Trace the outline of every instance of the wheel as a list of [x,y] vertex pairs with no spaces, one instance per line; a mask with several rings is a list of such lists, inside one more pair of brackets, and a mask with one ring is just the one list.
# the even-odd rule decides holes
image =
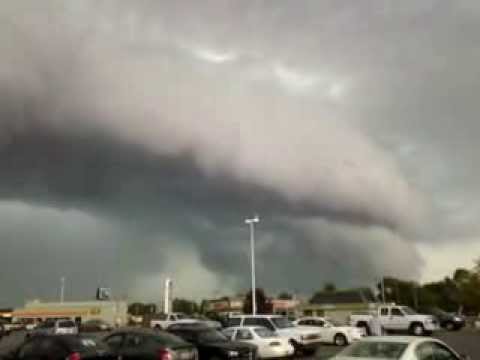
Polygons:
[[448,321],[445,325],[445,327],[448,331],[452,331],[455,330],[455,326],[454,323],[449,321],[449,323]]
[[338,333],[340,334],[336,334],[334,338],[334,344],[337,346],[346,346],[348,343],[348,341],[345,335]]
[[416,336],[423,336],[425,334],[425,330],[422,324],[413,324],[411,330],[412,334]]
[[162,331],[162,327],[161,326],[157,324],[157,325],[154,326],[154,330],[160,331],[161,329]]

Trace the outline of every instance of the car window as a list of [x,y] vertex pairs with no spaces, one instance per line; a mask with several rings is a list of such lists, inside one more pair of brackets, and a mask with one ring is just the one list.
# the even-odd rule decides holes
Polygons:
[[139,347],[143,346],[145,341],[142,335],[136,334],[127,334],[125,338],[125,343],[124,347],[130,348],[135,347]]
[[313,325],[320,327],[324,327],[325,323],[323,320],[314,320],[313,323]]
[[[281,329],[290,328],[294,327],[294,326],[290,320],[286,317],[273,317],[271,320],[271,321],[274,325],[274,327],[270,327],[266,326],[266,327],[272,329],[270,330],[275,330],[275,328]],[[270,323],[270,320],[267,319],[269,323]]]
[[388,312],[388,308],[381,308],[380,311],[380,315],[383,316],[388,316],[389,310]]
[[240,341],[245,340],[252,340],[253,338],[252,334],[251,334],[250,330],[246,329],[239,329],[236,334],[235,339],[236,340]]
[[275,332],[270,330],[266,328],[256,328],[254,330],[257,335],[262,338],[269,338],[278,337],[278,336]]
[[21,346],[19,350],[17,355],[18,359],[22,359],[35,358],[35,355],[40,355],[40,345],[41,339],[32,339]]
[[300,325],[311,325],[310,320],[301,320],[297,323]]
[[449,349],[442,345],[438,343],[432,343],[434,358],[436,360],[458,360],[458,357]]
[[429,343],[423,343],[418,346],[415,350],[415,355],[417,360],[435,360],[433,353],[433,348],[432,343],[428,342]]
[[233,327],[240,326],[241,322],[241,318],[229,318],[227,321],[227,327]]
[[44,359],[62,359],[67,357],[68,353],[67,348],[59,341],[57,337],[51,337],[44,339],[40,346],[40,353],[45,355]]
[[72,321],[61,321],[58,323],[58,327],[65,328],[71,328],[75,327],[75,323]]
[[121,334],[116,334],[118,335],[113,335],[107,338],[106,337],[105,343],[107,343],[110,347],[117,348],[121,346],[123,342],[123,335]]
[[353,344],[348,347],[340,353],[339,357],[354,358],[376,359],[389,360],[395,360],[400,359],[408,345],[407,343],[396,342],[380,341],[361,341]]
[[153,338],[155,342],[163,345],[169,347],[183,345],[185,345],[185,341],[180,337],[170,334],[166,332],[158,332]]
[[234,329],[227,329],[222,331],[224,335],[230,339],[232,339],[233,336],[235,331]]
[[392,308],[391,313],[392,316],[404,316],[404,315],[400,309],[398,308]]
[[248,317],[250,318],[245,318],[244,323],[245,326],[261,326],[271,330],[275,330],[274,326],[271,323],[269,319],[265,318],[260,318]]

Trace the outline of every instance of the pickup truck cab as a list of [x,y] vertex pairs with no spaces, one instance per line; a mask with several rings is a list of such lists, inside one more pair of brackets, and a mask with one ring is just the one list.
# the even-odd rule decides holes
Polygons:
[[369,333],[371,333],[373,321],[378,321],[383,329],[388,332],[406,332],[418,336],[429,334],[439,329],[438,321],[433,316],[429,315],[418,314],[414,310],[407,306],[387,305],[380,305],[374,313],[362,315],[362,314],[350,316],[350,322],[352,326],[362,327]]

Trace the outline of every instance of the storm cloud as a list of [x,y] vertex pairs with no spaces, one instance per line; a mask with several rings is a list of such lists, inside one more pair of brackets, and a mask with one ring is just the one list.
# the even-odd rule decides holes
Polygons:
[[263,217],[258,230],[258,283],[272,292],[288,288],[306,294],[329,280],[342,286],[369,285],[381,274],[418,278],[424,270],[418,244],[441,244],[477,236],[478,209],[468,203],[476,195],[477,103],[474,98],[480,86],[476,76],[478,9],[466,2],[455,6],[442,1],[389,5],[306,1],[252,2],[85,1],[76,3],[20,1],[0,3],[0,209],[4,223],[0,230],[3,250],[0,254],[1,284],[12,289],[0,303],[18,303],[30,297],[54,298],[59,276],[68,277],[71,298],[91,297],[97,284],[112,286],[117,296],[154,300],[160,298],[162,278],[172,276],[178,294],[199,298],[240,291],[248,286],[248,230],[242,221],[256,211]]

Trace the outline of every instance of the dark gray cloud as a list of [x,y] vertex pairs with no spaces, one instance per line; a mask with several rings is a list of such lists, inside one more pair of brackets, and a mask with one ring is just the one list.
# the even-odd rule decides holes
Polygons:
[[[476,163],[477,63],[478,10],[474,4],[437,1],[365,4],[309,1],[236,2],[86,1],[79,3],[22,1],[0,3],[0,197],[0,210],[8,220],[0,235],[8,250],[0,253],[1,283],[12,290],[2,303],[19,302],[25,297],[53,297],[57,279],[65,273],[73,287],[69,296],[88,297],[98,283],[110,283],[119,295],[152,299],[159,296],[163,276],[174,276],[180,293],[199,297],[248,287],[248,232],[241,219],[257,211],[263,218],[258,236],[259,282],[272,291],[288,288],[307,293],[330,279],[346,286],[370,283],[381,274],[419,277],[423,263],[417,243],[435,244],[460,239],[474,239],[478,233],[478,208],[470,201],[478,197]],[[42,265],[33,265],[33,259],[43,259]]]

